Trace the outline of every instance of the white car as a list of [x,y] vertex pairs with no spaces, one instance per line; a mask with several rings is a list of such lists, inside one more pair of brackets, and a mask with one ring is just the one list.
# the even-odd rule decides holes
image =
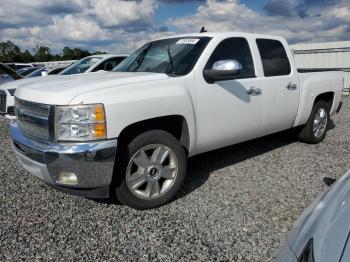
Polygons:
[[110,71],[128,56],[127,54],[120,54],[116,55],[112,54],[101,54],[97,55],[94,55],[86,57],[81,59],[69,66],[61,72],[58,74],[63,75],[69,75],[74,74],[94,72],[101,71]]
[[[125,54],[120,54],[116,55],[112,54],[102,54],[100,55],[95,55],[86,57],[74,63],[63,70],[57,75],[66,75],[86,73],[102,71],[110,71],[128,56]],[[8,118],[12,119],[15,118],[14,111],[14,94],[18,86],[27,83],[39,81],[42,81],[43,71],[46,68],[39,68],[39,69],[25,77],[24,79],[1,85],[0,90],[0,114],[4,115]]]
[[111,72],[73,75],[62,78],[46,78],[40,81],[20,85],[15,94],[15,109],[18,119],[10,124],[14,150],[23,166],[31,173],[56,188],[71,193],[96,198],[115,196],[123,203],[137,209],[155,208],[171,200],[178,192],[185,178],[187,158],[201,153],[299,126],[300,130],[299,140],[309,143],[320,143],[325,138],[330,117],[340,110],[344,73],[335,71],[299,73],[285,38],[275,36],[234,32],[223,33],[201,33],[180,35],[149,42],[128,57]]

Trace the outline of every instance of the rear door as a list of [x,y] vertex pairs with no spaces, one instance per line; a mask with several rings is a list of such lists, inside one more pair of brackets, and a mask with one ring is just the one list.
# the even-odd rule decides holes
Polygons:
[[299,99],[299,83],[298,74],[292,61],[291,53],[286,51],[287,43],[279,40],[271,39],[261,39],[257,38],[256,42],[260,55],[264,74],[263,79],[262,101],[263,105],[262,121],[263,123],[261,135],[264,135],[288,129],[292,127],[297,114]]

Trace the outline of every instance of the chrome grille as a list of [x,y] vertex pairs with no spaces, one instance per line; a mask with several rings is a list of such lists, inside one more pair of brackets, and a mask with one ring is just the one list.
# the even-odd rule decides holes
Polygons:
[[15,106],[17,110],[20,109],[20,110],[29,112],[39,117],[43,117],[48,118],[49,116],[49,112],[50,106],[45,104],[36,103],[22,100],[15,98]]
[[49,126],[50,110],[50,106],[45,104],[36,103],[22,100],[15,98],[15,113],[17,117],[19,126],[22,131],[27,135],[46,140],[50,140],[50,130]]
[[7,95],[5,90],[0,90],[0,113],[4,113],[2,114],[6,113],[6,109]]

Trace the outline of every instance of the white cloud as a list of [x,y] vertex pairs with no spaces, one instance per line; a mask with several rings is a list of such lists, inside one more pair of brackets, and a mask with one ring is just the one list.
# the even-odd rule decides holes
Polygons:
[[95,14],[97,19],[102,26],[108,27],[112,27],[133,24],[139,23],[144,24],[152,24],[156,8],[156,4],[154,0],[131,1],[109,0],[94,0],[91,2],[92,8],[91,13]]
[[[350,38],[349,33],[344,35],[346,26],[350,21],[350,6],[345,4],[340,4],[337,6],[327,6],[322,9],[322,14],[318,16],[310,16],[302,18],[298,16],[291,17],[273,16],[267,16],[254,11],[249,8],[237,0],[229,0],[223,1],[209,0],[199,7],[194,15],[170,20],[169,24],[175,27],[180,31],[193,31],[193,28],[200,28],[204,26],[211,31],[230,31],[228,30],[251,32],[273,34],[285,36],[291,42],[329,41],[342,40],[345,38]],[[335,18],[338,18],[335,24]]]
[[[140,0],[134,1],[112,0],[52,0],[48,1],[6,0],[0,0],[0,41],[10,40],[24,48],[31,49],[38,45],[48,46],[55,52],[61,51],[64,46],[86,48],[91,51],[100,50],[114,52],[130,52],[146,42],[167,35],[175,34],[175,32],[160,32],[159,28],[165,25],[179,33],[198,31],[203,25],[210,31],[226,31],[230,30],[273,34],[285,36],[290,42],[330,41],[345,40],[350,40],[350,6],[349,2],[338,0],[336,5],[312,5],[307,9],[307,13],[303,19],[296,12],[287,17],[283,17],[283,12],[278,13],[278,6],[273,8],[277,15],[269,16],[262,12],[257,12],[249,8],[238,0],[208,0],[200,5],[193,15],[168,20],[165,24],[157,25],[154,20],[160,0]],[[291,8],[295,7],[295,0],[282,0],[290,3]]]

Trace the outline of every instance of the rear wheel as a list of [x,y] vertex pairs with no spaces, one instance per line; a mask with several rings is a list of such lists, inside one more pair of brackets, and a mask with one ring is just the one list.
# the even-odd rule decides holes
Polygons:
[[178,140],[169,133],[161,130],[152,130],[144,133],[132,139],[124,149],[122,153],[125,156],[120,159],[121,161],[116,175],[120,178],[121,182],[116,188],[116,195],[119,201],[128,206],[138,209],[145,209],[157,207],[171,200],[176,195],[182,184],[185,176],[187,159],[184,149]]
[[299,139],[304,142],[309,143],[316,144],[322,142],[326,136],[329,120],[330,119],[329,106],[325,101],[319,100],[314,105],[310,116],[306,125],[302,129],[299,134]]

